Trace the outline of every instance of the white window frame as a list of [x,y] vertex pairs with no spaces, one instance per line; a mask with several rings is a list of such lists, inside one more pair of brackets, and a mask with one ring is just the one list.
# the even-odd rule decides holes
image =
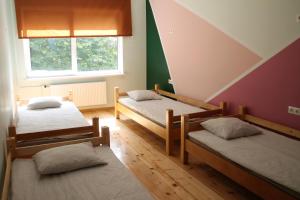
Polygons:
[[76,38],[71,38],[71,65],[72,69],[71,70],[53,71],[33,71],[31,68],[31,59],[30,50],[29,39],[23,39],[24,54],[25,60],[26,76],[28,79],[35,78],[45,78],[66,77],[84,77],[105,76],[122,75],[124,74],[123,65],[123,41],[122,37],[118,37],[117,41],[118,43],[118,69],[114,70],[89,71],[83,72],[78,72],[77,69],[77,55]]

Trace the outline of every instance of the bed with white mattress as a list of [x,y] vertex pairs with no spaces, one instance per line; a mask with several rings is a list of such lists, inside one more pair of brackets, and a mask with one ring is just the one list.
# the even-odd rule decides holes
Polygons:
[[101,159],[105,160],[109,164],[102,166],[98,166],[74,171],[57,175],[40,175],[37,170],[34,161],[31,159],[15,159],[12,164],[12,171],[10,197],[11,200],[57,200],[61,199],[68,200],[139,200],[148,200],[153,199],[149,193],[129,170],[118,160],[109,147],[95,147],[97,153]]
[[9,129],[9,135],[12,137],[16,137],[19,145],[25,145],[36,143],[43,143],[51,140],[55,140],[57,141],[66,139],[71,138],[75,135],[79,137],[85,137],[89,135],[95,136],[99,135],[98,118],[94,118],[92,125],[87,121],[78,109],[72,102],[68,101],[63,101],[61,106],[56,108],[49,108],[32,110],[27,108],[27,106],[22,106],[18,107],[17,112],[17,117],[14,123]]
[[225,139],[204,129],[199,122],[189,122],[188,117],[182,118],[182,133],[181,160],[184,164],[188,163],[189,154],[190,154],[217,170],[256,194],[260,196],[264,199],[300,199],[300,131],[289,127],[262,119],[245,113],[245,109],[241,106],[240,113],[237,117],[251,123],[255,127],[261,131],[261,134],[251,136],[232,139]]
[[190,118],[202,118],[214,116],[223,114],[225,109],[225,104],[226,103],[222,102],[219,107],[206,103],[202,101],[178,95],[159,89],[159,87],[156,83],[155,92],[161,96],[162,99],[137,101],[129,97],[127,93],[118,91],[120,89],[116,87],[114,92],[115,100],[115,116],[118,120],[120,117],[120,112],[148,129],[166,141],[166,154],[171,155],[174,148],[174,141],[180,139],[180,118],[182,114],[186,114],[190,116]]
[[119,99],[119,103],[120,103],[137,112],[149,119],[163,126],[166,126],[166,116],[165,111],[169,109],[173,110],[173,114],[176,116],[179,116],[183,114],[202,112],[206,111],[206,110],[177,101],[162,96],[162,100],[154,100],[136,101],[128,97],[124,97]]
[[[79,139],[74,140],[22,147],[17,147],[15,138],[7,138],[7,147],[4,165],[5,170],[1,200],[5,200],[93,200],[148,200],[153,199],[151,195],[140,182],[120,161],[114,154],[110,148],[110,133],[108,127],[101,127],[101,136]],[[41,154],[44,160],[43,166],[49,169],[49,165],[63,171],[43,173],[40,169],[36,156]],[[62,158],[69,155],[73,158],[69,160],[55,160],[56,156]],[[75,151],[87,151],[77,157],[77,153],[73,154],[70,150]],[[78,167],[80,162],[88,162],[84,164]],[[99,160],[102,162],[95,164],[95,160]],[[70,164],[78,165],[74,168]],[[82,157],[86,154],[86,158]]]
[[205,130],[197,131],[188,133],[189,138],[196,143],[220,155],[249,170],[253,173],[276,184],[300,197],[300,142],[275,133],[265,129],[259,128],[262,132],[262,134],[230,140],[225,140]]
[[52,108],[32,110],[27,109],[27,106],[23,106],[18,108],[18,119],[17,123],[18,123],[16,128],[17,134],[24,134],[28,133],[44,131],[48,131],[60,129],[65,129],[77,127],[88,126],[90,125],[85,119],[84,117],[78,109],[72,102],[64,101],[60,107],[56,108]]

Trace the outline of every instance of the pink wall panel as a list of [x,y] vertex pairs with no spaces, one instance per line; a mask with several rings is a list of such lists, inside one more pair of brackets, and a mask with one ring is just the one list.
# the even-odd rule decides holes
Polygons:
[[221,89],[227,84],[262,59],[257,55],[207,22],[178,4],[173,0],[150,0],[157,26],[160,36],[172,80],[173,80],[176,93],[204,100]]
[[234,112],[240,104],[245,105],[249,108],[249,112],[254,115],[293,127],[300,130],[300,116],[291,115],[287,113],[288,106],[293,106],[300,107],[300,38],[281,52],[244,78],[215,98],[211,102],[216,104],[220,101],[224,100],[229,102],[231,112]]

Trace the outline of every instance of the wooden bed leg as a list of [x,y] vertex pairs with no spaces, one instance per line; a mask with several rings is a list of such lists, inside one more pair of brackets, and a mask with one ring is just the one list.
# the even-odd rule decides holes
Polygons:
[[7,151],[11,153],[11,158],[14,159],[15,155],[16,145],[16,141],[15,137],[10,137],[6,139]]
[[101,128],[101,135],[103,139],[103,144],[105,144],[109,146],[110,146],[110,134],[109,127],[105,126],[104,126],[102,127]]
[[188,152],[185,151],[185,142],[188,131],[189,133],[189,128],[188,123],[189,119],[188,115],[182,115],[181,118],[181,133],[180,150],[180,157],[181,161],[183,164],[187,164],[188,162]]
[[96,117],[92,119],[93,121],[93,137],[99,137],[99,119],[100,118]]
[[166,139],[165,137],[166,141],[166,151],[167,155],[171,155],[173,152],[174,145],[174,141],[173,124],[173,110],[169,109],[166,112]]
[[115,117],[116,119],[120,119],[120,114],[118,110],[118,105],[119,93],[119,89],[120,88],[116,87],[114,89],[114,105]]
[[10,126],[8,129],[9,137],[16,137],[16,127],[14,126]]
[[240,105],[238,110],[238,114],[239,114],[241,119],[243,120],[244,119],[247,112],[247,108],[244,106]]
[[14,138],[8,138],[7,141],[7,149],[6,160],[4,176],[1,198],[3,200],[8,200],[9,198],[9,193],[11,178],[11,172],[13,156],[12,149],[14,153],[13,144],[14,146],[15,142]]
[[154,87],[154,89],[156,93],[159,93],[158,89],[159,90],[160,89],[159,84],[155,84]]
[[222,101],[221,103],[220,101],[220,109],[222,109],[222,115],[226,115],[227,111],[227,103]]

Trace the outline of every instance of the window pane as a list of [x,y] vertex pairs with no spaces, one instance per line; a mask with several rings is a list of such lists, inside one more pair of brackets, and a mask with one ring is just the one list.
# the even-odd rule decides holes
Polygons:
[[77,38],[77,57],[78,71],[89,71],[110,70],[114,70],[118,69],[118,38],[114,37],[101,37],[97,38]]
[[32,71],[38,70],[57,71],[66,70],[70,70],[72,69],[71,64],[71,40],[69,39],[54,39],[50,38],[52,39],[30,39],[30,47],[31,63],[31,67]]

